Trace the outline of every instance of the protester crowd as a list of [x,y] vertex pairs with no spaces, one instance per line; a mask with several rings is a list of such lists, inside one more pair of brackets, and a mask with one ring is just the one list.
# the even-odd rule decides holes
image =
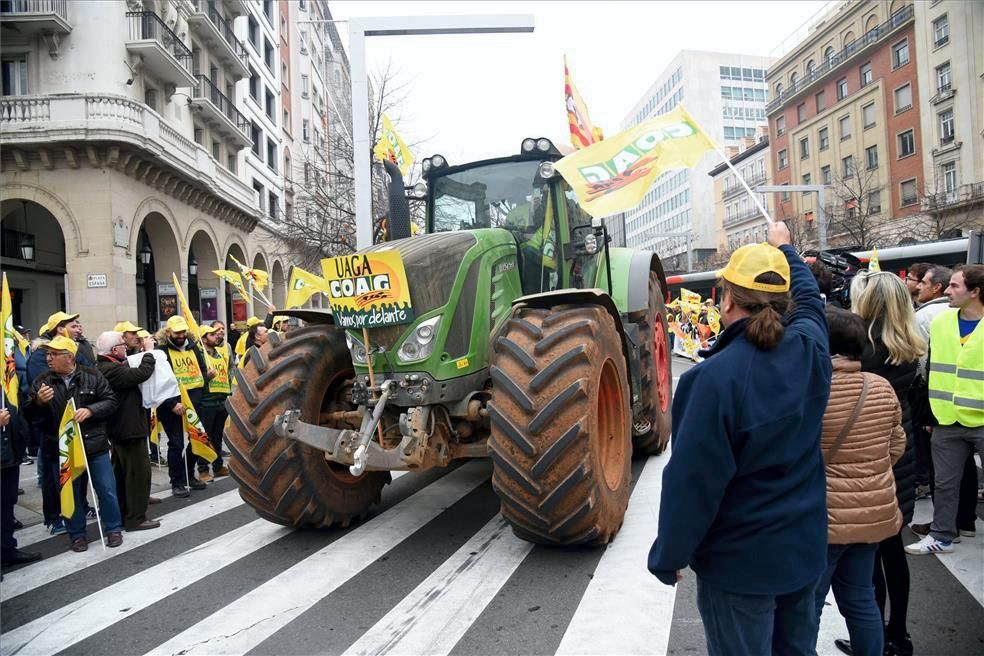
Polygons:
[[[57,312],[41,327],[39,338],[22,352],[14,349],[20,397],[0,411],[0,435],[2,439],[2,484],[0,488],[0,539],[3,566],[37,561],[42,555],[18,549],[14,531],[23,527],[13,514],[20,487],[20,466],[36,458],[37,484],[41,487],[44,523],[51,535],[67,534],[71,551],[82,552],[88,549],[86,521],[98,517],[108,548],[122,545],[124,532],[157,529],[161,522],[148,516],[148,507],[161,501],[151,496],[152,461],[167,466],[173,497],[186,498],[218,477],[230,475],[223,461],[222,435],[227,416],[225,402],[234,385],[233,367],[244,367],[251,347],[266,344],[269,330],[287,331],[286,317],[274,317],[272,307],[264,322],[252,316],[230,350],[223,321],[192,327],[183,316],[173,315],[155,335],[127,320],[98,336],[94,346],[84,335],[80,315]],[[60,433],[65,423],[65,410],[73,401],[85,455],[85,473],[71,481],[66,466],[67,453],[60,453]],[[211,462],[193,452],[187,425],[200,421],[215,457]],[[167,436],[166,460],[158,451],[157,436],[160,432]],[[87,493],[90,488],[96,494],[91,505]],[[30,331],[16,327],[21,336]],[[158,420],[162,431],[153,430]]]
[[[663,583],[674,586],[688,565],[696,574],[698,604],[710,654],[815,654],[825,597],[832,591],[850,634],[834,642],[843,653],[870,656],[913,654],[914,648],[907,625],[910,577],[907,556],[950,554],[963,537],[975,537],[976,504],[980,497],[973,453],[984,454],[984,265],[913,265],[904,280],[893,272],[860,271],[849,282],[849,298],[830,295],[830,275],[819,261],[808,266],[792,247],[787,226],[778,222],[769,228],[768,244],[747,245],[735,252],[720,276],[720,312],[724,329],[700,362],[681,376],[674,401],[672,456],[664,472],[658,534],[649,554],[649,570]],[[929,524],[912,524],[917,495],[933,498],[933,520]],[[919,540],[907,539],[906,526]]]

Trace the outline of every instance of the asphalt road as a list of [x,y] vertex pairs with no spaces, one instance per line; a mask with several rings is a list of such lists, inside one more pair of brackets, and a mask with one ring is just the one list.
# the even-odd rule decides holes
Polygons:
[[[169,498],[151,509],[162,519],[160,530],[127,534],[122,548],[102,551],[90,526],[91,549],[84,554],[67,553],[65,538],[45,538],[41,531],[29,528],[19,535],[47,559],[20,569],[6,570],[0,589],[0,654],[339,654],[343,653],[444,654],[700,654],[706,652],[691,572],[674,589],[659,584],[645,569],[645,555],[656,533],[662,471],[667,455],[633,463],[634,486],[626,519],[618,538],[608,548],[563,550],[534,547],[515,538],[500,519],[487,461],[474,461],[449,470],[398,476],[385,492],[371,519],[345,530],[295,532],[260,520],[239,498],[232,479],[221,479],[188,500]],[[978,523],[978,537],[964,540],[953,554],[909,558],[912,577],[909,623],[917,654],[984,654],[984,523]],[[819,652],[834,653],[833,638],[847,636],[842,620],[832,607],[824,613]],[[686,361],[674,359],[674,377],[690,367]],[[932,512],[926,502],[920,502],[916,519]]]

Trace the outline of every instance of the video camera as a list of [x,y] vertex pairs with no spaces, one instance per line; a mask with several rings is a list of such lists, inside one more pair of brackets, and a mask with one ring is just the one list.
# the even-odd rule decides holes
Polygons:
[[850,309],[850,286],[853,279],[859,270],[863,268],[863,264],[858,258],[848,251],[823,251],[809,250],[801,254],[806,262],[819,261],[830,271],[832,279],[830,293],[827,297],[827,302],[834,304],[846,309]]

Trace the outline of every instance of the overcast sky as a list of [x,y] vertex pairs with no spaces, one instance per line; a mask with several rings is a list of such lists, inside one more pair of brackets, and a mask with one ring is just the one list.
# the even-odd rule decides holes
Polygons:
[[[424,142],[414,153],[418,165],[421,158],[440,152],[453,163],[516,153],[524,136],[546,136],[563,143],[569,143],[563,97],[563,57],[566,52],[574,81],[587,104],[593,121],[610,135],[674,56],[682,49],[709,50],[739,54],[769,55],[828,3],[801,0],[794,2],[507,2],[330,2],[333,17],[463,14],[533,14],[536,28],[531,34],[375,37],[366,40],[370,72],[382,71],[390,61],[399,81],[408,85],[406,102],[390,115],[406,142]],[[347,48],[348,34],[345,23],[338,28]]]

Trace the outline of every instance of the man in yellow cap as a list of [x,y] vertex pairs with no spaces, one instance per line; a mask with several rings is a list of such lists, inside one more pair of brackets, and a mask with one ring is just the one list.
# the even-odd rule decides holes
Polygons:
[[[167,320],[164,343],[157,345],[157,349],[165,353],[179,384],[187,393],[189,399],[198,411],[206,383],[216,375],[215,371],[209,368],[203,354],[193,343],[189,337],[189,327],[185,319],[179,315],[174,315]],[[188,486],[193,490],[204,490],[206,484],[194,477],[195,463],[198,457],[192,453],[190,443],[185,450],[182,418],[185,412],[180,395],[167,400],[158,407],[158,417],[168,437],[168,466],[173,495],[177,497],[189,497]]]
[[126,346],[127,355],[131,355],[142,351],[143,347],[142,339],[138,334],[145,329],[135,325],[129,321],[118,322],[112,331],[121,333],[124,342]]
[[[83,328],[79,318],[80,314],[71,314],[59,311],[51,315],[39,331],[42,340],[50,340],[57,336],[65,336],[75,340],[78,346],[77,360],[80,365],[90,367],[95,366],[96,360],[94,350],[83,335]],[[40,349],[36,349],[27,365],[28,381],[32,381],[47,370],[47,363],[44,352]]]
[[696,574],[698,603],[710,653],[815,653],[818,617],[813,590],[827,566],[826,476],[820,446],[823,417],[829,395],[832,372],[824,307],[815,278],[790,243],[789,231],[783,223],[770,224],[767,243],[738,248],[721,274],[721,315],[726,327],[711,349],[703,353],[707,359],[681,375],[673,402],[672,457],[665,468],[659,516],[659,533],[649,553],[648,568],[662,583],[675,585],[688,565]]
[[[119,547],[122,543],[122,521],[116,491],[115,479],[109,454],[110,446],[106,422],[113,417],[118,405],[117,399],[105,378],[94,368],[77,365],[78,344],[66,335],[58,335],[42,346],[50,369],[34,381],[24,403],[25,415],[40,422],[42,437],[49,450],[59,451],[58,434],[62,416],[70,399],[74,400],[76,409],[75,419],[80,425],[88,467],[88,473],[98,499],[100,516],[107,539],[107,547]],[[86,493],[83,477],[74,482],[75,511],[68,523],[68,532],[72,550],[78,552],[87,550],[85,511],[83,501]]]
[[209,368],[217,373],[207,381],[198,410],[207,434],[217,457],[212,463],[212,474],[208,473],[208,464],[201,459],[198,463],[198,478],[205,481],[221,476],[229,476],[229,471],[224,465],[222,455],[222,442],[224,426],[228,415],[225,409],[225,402],[231,394],[231,375],[229,353],[224,342],[224,329],[215,326],[221,322],[216,322],[209,326],[204,326],[199,330],[205,350],[204,356]]

